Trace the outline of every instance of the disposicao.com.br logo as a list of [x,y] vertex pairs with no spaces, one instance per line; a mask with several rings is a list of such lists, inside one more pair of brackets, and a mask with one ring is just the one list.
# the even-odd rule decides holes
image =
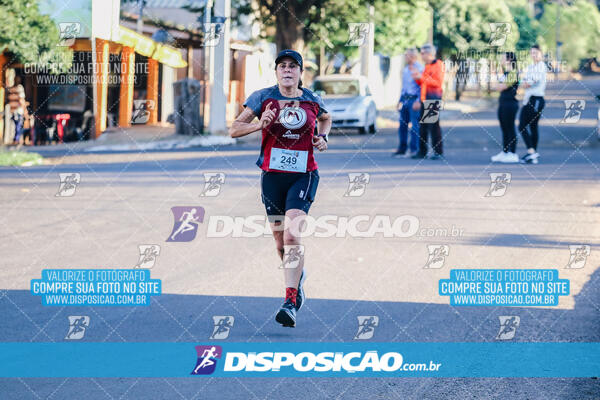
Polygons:
[[[402,354],[393,351],[385,352],[374,350],[341,352],[337,351],[324,351],[320,352],[310,351],[295,352],[275,351],[252,352],[224,351],[219,357],[224,358],[222,370],[224,376],[229,373],[237,373],[236,375],[246,372],[262,373],[279,372],[296,374],[300,373],[323,373],[324,377],[332,373],[349,373],[380,372],[384,373],[425,371],[436,372],[440,370],[441,364],[431,360],[423,363],[405,363]],[[203,349],[211,346],[197,346]]]
[[450,227],[437,226],[422,227],[419,218],[413,215],[402,215],[398,216],[384,215],[372,215],[362,214],[349,216],[328,214],[315,217],[308,215],[303,215],[292,218],[283,215],[268,217],[264,214],[243,216],[219,215],[206,216],[204,208],[200,206],[179,206],[171,208],[174,217],[172,231],[166,242],[190,242],[196,237],[200,224],[206,225],[205,238],[251,238],[272,236],[273,232],[286,230],[296,237],[307,237],[328,238],[332,237],[343,238],[349,237],[362,238],[373,238],[378,236],[387,238],[432,237],[460,237],[464,236],[464,230],[454,225]]

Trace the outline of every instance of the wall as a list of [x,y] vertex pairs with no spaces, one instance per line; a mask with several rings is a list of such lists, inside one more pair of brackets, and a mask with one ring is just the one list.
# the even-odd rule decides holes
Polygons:
[[108,40],[117,40],[119,33],[118,34],[120,11],[120,0],[92,0],[92,36]]
[[[369,85],[378,109],[396,106],[401,93],[402,80],[401,76],[404,65],[404,57],[400,55],[389,58],[389,65],[388,67],[385,58],[376,54],[371,60],[369,68]],[[352,69],[352,74],[356,75],[360,73],[360,64],[358,64]]]
[[275,65],[274,61],[276,56],[276,49],[274,44],[262,44],[259,51],[257,51],[253,54],[247,54],[245,61],[245,73],[244,92],[246,98],[255,91],[262,88],[275,85],[277,83],[275,75]]

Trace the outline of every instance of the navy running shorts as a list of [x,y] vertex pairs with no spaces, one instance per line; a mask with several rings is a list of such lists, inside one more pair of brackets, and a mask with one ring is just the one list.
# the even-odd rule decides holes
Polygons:
[[304,173],[270,172],[263,171],[261,177],[262,201],[265,206],[268,217],[271,222],[277,220],[276,216],[283,216],[287,210],[294,209],[299,209],[307,213],[315,197],[319,180],[319,175],[317,170]]

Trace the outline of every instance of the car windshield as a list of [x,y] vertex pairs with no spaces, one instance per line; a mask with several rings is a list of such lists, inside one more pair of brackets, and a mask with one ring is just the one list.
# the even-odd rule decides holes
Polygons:
[[341,80],[337,81],[333,80],[322,81],[318,80],[315,82],[314,89],[316,91],[323,91],[327,95],[348,95],[355,96],[359,95],[359,84],[357,80]]

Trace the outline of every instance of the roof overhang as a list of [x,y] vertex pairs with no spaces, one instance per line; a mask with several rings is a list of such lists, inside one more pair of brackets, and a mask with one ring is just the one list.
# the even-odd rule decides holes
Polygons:
[[147,57],[155,59],[160,62],[174,68],[182,68],[187,66],[187,62],[183,59],[179,50],[166,44],[159,43],[146,36],[119,25],[118,37],[114,41],[124,46],[131,47],[136,52]]

